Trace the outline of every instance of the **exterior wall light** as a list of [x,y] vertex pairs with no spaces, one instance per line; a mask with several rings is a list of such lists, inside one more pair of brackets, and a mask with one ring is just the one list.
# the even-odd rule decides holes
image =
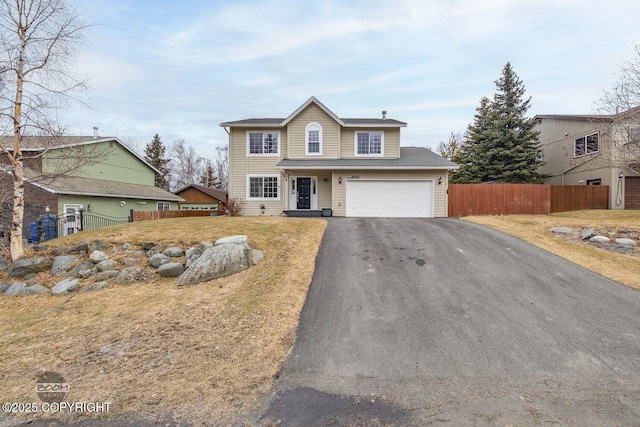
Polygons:
[[618,175],[618,178],[621,179],[625,176],[624,175],[622,171],[620,171]]
[[442,177],[439,177],[438,182],[439,185],[443,184],[442,183]]
[[340,176],[338,180],[338,183],[341,184],[342,184],[342,177]]

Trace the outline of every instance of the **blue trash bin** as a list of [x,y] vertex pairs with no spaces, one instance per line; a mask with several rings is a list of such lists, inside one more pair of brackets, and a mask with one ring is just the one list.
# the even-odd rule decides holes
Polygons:
[[30,224],[31,236],[31,242],[33,243],[37,243],[38,239],[37,238],[37,226],[35,222],[33,222]]

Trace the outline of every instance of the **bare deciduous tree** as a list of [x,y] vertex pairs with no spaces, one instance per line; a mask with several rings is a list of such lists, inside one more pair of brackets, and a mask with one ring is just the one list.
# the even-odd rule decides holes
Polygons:
[[222,147],[218,146],[216,149],[216,156],[215,160],[216,176],[217,181],[220,188],[221,189],[226,191],[228,188],[228,172],[229,164],[228,157],[229,149],[228,144]]
[[73,100],[72,95],[85,87],[84,81],[74,78],[69,72],[75,56],[75,49],[83,40],[84,31],[87,27],[76,10],[69,6],[65,0],[0,0],[0,88],[0,132],[13,135],[13,147],[0,144],[0,152],[9,165],[9,171],[13,178],[13,206],[10,250],[13,261],[23,257],[22,233],[24,210],[24,158],[22,148],[23,137],[27,135],[61,135],[63,129],[57,124],[55,115],[50,114]]
[[203,166],[205,166],[205,159],[199,156],[193,147],[186,144],[185,139],[178,139],[170,147],[170,159],[169,170],[170,168],[169,182],[171,191],[174,191],[185,186],[198,182],[203,170]]

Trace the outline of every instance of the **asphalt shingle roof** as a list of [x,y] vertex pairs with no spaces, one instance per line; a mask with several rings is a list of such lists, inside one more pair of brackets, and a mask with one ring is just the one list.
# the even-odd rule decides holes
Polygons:
[[400,147],[400,158],[396,159],[382,158],[361,158],[339,159],[285,159],[280,161],[276,166],[283,169],[309,169],[313,168],[322,169],[339,169],[358,168],[363,169],[367,168],[376,169],[459,169],[458,165],[423,147]]

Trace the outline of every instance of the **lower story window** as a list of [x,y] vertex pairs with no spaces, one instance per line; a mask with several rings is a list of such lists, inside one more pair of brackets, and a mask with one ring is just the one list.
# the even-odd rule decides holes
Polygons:
[[255,198],[262,199],[266,198],[269,199],[276,199],[279,197],[278,190],[278,176],[261,176],[257,177],[253,176],[249,178],[249,193],[248,197],[251,199]]
[[157,202],[157,210],[159,211],[170,210],[170,203],[168,202]]

